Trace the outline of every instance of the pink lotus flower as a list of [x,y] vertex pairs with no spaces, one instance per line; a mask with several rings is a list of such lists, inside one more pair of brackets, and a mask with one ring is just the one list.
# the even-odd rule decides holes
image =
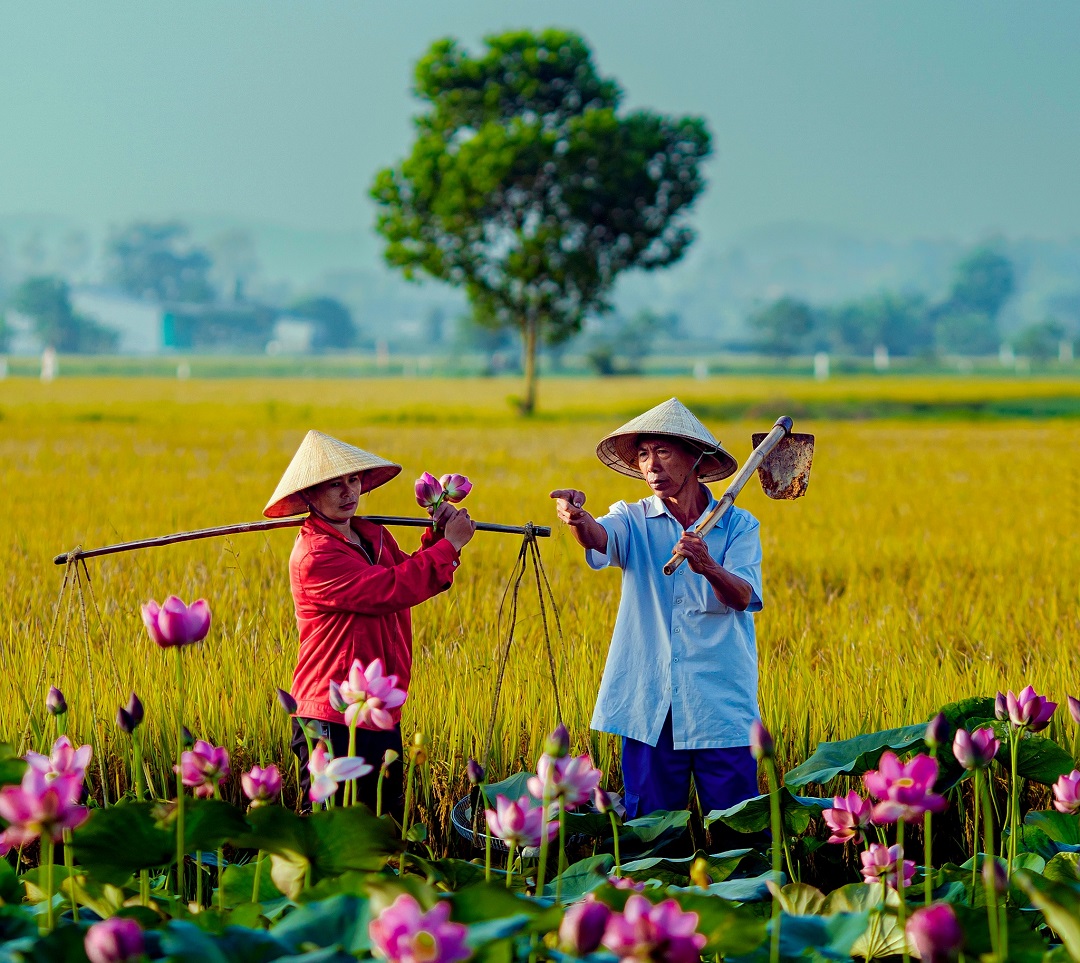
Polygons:
[[92,746],[84,745],[75,750],[67,735],[62,735],[55,741],[49,756],[30,751],[25,754],[24,758],[28,765],[40,772],[49,780],[61,777],[75,777],[81,784],[92,754]]
[[606,905],[592,898],[591,894],[583,900],[569,907],[566,911],[558,930],[559,942],[564,949],[576,957],[586,956],[599,948],[612,912]]
[[402,894],[374,920],[368,926],[374,954],[392,963],[459,963],[469,958],[473,953],[465,944],[467,926],[449,921],[450,904],[442,900],[425,913],[416,899],[408,894]]
[[869,824],[871,818],[872,804],[852,789],[844,796],[835,796],[833,808],[825,809],[822,816],[834,835],[827,839],[829,843],[841,844],[852,841],[858,844],[864,841],[863,829]]
[[131,918],[111,917],[90,926],[84,939],[84,950],[90,963],[134,963],[145,956],[146,948],[142,930],[138,922]]
[[1026,727],[1034,733],[1046,728],[1057,706],[1056,702],[1051,702],[1044,697],[1037,694],[1032,686],[1028,684],[1017,697],[1010,690],[1006,696],[1006,703],[1009,719],[1014,727]]
[[192,749],[182,752],[180,765],[172,768],[180,773],[183,785],[193,789],[196,796],[202,798],[212,797],[219,783],[231,773],[228,751],[223,747],[214,747],[204,740],[197,740]]
[[256,765],[250,771],[241,774],[241,783],[243,791],[254,807],[259,806],[271,801],[281,794],[282,782],[280,773],[277,767],[272,764],[264,768]]
[[445,494],[445,500],[455,504],[460,502],[471,492],[473,485],[466,475],[453,473],[440,476],[439,483]]
[[995,738],[994,731],[988,727],[983,727],[970,734],[965,729],[959,729],[954,737],[953,748],[953,755],[965,770],[986,769],[993,761],[1000,747],[1000,741]]
[[1008,710],[1006,697],[1004,693],[997,691],[995,698],[995,718],[1002,721],[1008,718]]
[[6,853],[12,847],[24,846],[43,835],[56,842],[61,839],[64,831],[79,826],[87,817],[89,811],[78,803],[82,788],[82,777],[71,774],[47,774],[34,767],[28,767],[19,786],[8,785],[0,789],[0,817],[10,825],[0,835],[0,854]]
[[433,513],[443,499],[445,492],[440,482],[430,473],[425,471],[414,483],[414,490],[417,503]]
[[1054,806],[1060,813],[1072,814],[1080,811],[1080,770],[1073,770],[1070,774],[1060,776],[1053,786]]
[[861,872],[865,882],[872,883],[884,877],[891,888],[897,889],[897,866],[902,861],[905,887],[909,885],[915,870],[914,860],[902,860],[903,849],[898,845],[887,847],[880,843],[871,843],[869,848],[860,853],[862,865]]
[[621,890],[630,890],[636,892],[644,892],[645,884],[643,881],[637,881],[629,877],[610,875],[607,882],[616,889]]
[[391,711],[401,706],[408,698],[405,690],[397,688],[398,676],[393,674],[385,675],[382,659],[376,658],[365,668],[359,660],[354,660],[347,679],[330,687],[330,701],[335,708],[345,713],[345,724],[375,730],[389,730],[394,729],[395,721]]
[[152,600],[141,607],[142,617],[150,636],[155,643],[163,648],[188,645],[203,640],[208,632],[211,620],[210,610],[206,601],[201,598],[188,606],[176,596],[170,596],[160,605]]
[[863,777],[864,784],[869,792],[881,801],[872,811],[872,818],[875,823],[911,822],[920,821],[925,812],[940,812],[946,808],[947,804],[943,796],[933,793],[933,785],[938,773],[938,762],[925,754],[916,755],[906,763],[901,763],[896,755],[887,750],[881,757],[878,770],[865,773]]
[[[534,804],[530,796],[524,795],[514,802],[501,794],[497,796],[496,810],[486,809],[485,814],[489,831],[508,844],[518,847],[536,847],[541,841],[543,817],[542,809]],[[554,839],[558,832],[558,823],[550,820],[547,825],[548,840]]]
[[948,963],[958,958],[965,941],[964,932],[952,907],[946,903],[940,903],[916,910],[908,921],[905,930],[908,939],[914,946],[917,954],[923,963]]
[[706,942],[706,936],[697,933],[698,915],[693,912],[683,912],[675,900],[668,899],[655,906],[643,896],[635,894],[629,897],[622,914],[613,914],[609,920],[602,941],[604,946],[621,960],[642,963],[696,963]]
[[924,739],[925,744],[932,749],[936,749],[947,742],[950,729],[948,721],[944,714],[940,712],[928,723]]
[[331,757],[324,742],[320,740],[313,751],[308,763],[308,769],[311,777],[309,794],[312,801],[320,805],[335,793],[340,783],[366,776],[373,771],[373,766],[365,762],[364,758],[350,756],[335,758]]
[[592,766],[590,757],[586,754],[575,757],[566,756],[559,758],[544,754],[538,760],[537,775],[530,777],[527,784],[530,793],[539,800],[545,799],[545,787],[548,787],[549,801],[560,800],[567,810],[590,801],[604,774]]

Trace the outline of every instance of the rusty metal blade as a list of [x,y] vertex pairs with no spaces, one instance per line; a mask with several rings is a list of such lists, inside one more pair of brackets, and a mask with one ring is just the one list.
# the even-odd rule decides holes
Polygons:
[[[780,440],[764,459],[758,469],[759,480],[766,495],[773,499],[795,499],[805,494],[808,485],[814,450],[814,435],[805,433],[792,433]],[[754,433],[752,437],[755,449],[765,437],[766,433]]]

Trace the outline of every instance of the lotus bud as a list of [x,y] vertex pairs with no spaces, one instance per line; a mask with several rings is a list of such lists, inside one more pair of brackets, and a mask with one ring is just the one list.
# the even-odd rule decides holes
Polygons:
[[384,752],[381,769],[385,772],[392,765],[400,759],[400,753],[393,749],[388,749]]
[[136,726],[130,714],[126,708],[119,707],[116,721],[119,729],[123,732],[129,735],[135,731]]
[[995,699],[995,718],[998,720],[1004,720],[1008,718],[1008,714],[1007,700],[1005,694],[998,690]]
[[182,726],[181,742],[184,749],[191,749],[194,745],[196,740],[191,732],[186,726]]
[[612,911],[604,904],[596,900],[588,898],[571,906],[566,910],[558,931],[560,944],[571,954],[576,957],[584,957],[598,949]]
[[445,493],[441,484],[431,473],[425,471],[414,483],[414,492],[418,504],[432,512],[438,507]]
[[128,703],[125,710],[132,720],[133,726],[137,728],[143,722],[145,713],[143,705],[136,694],[132,692]]
[[545,741],[544,750],[544,754],[554,758],[563,758],[569,754],[569,734],[564,724],[560,722],[554,731],[552,731]]
[[924,742],[933,751],[946,744],[950,734],[950,727],[947,719],[944,714],[939,712],[929,723],[924,738]]
[[1067,696],[1067,701],[1068,711],[1075,724],[1080,725],[1080,699],[1071,696]]
[[145,957],[146,950],[142,930],[137,921],[133,919],[114,916],[90,926],[84,939],[84,951],[90,963],[132,963]]
[[601,814],[606,814],[610,808],[610,799],[607,793],[598,787],[594,790],[593,799],[593,803],[596,810]]
[[775,755],[775,744],[773,738],[769,732],[759,720],[755,719],[750,728],[750,748],[752,756],[757,760],[767,758],[772,759]]
[[332,708],[340,712],[345,712],[349,707],[350,703],[344,697],[341,691],[340,685],[336,682],[330,682],[329,687],[329,702]]
[[298,708],[297,702],[290,692],[279,687],[276,690],[278,701],[285,713],[289,715],[293,715],[297,712]]
[[439,481],[441,486],[445,493],[446,500],[452,503],[460,503],[471,491],[473,486],[470,480],[464,475],[455,473],[442,475]]
[[470,757],[467,764],[466,773],[470,785],[476,786],[483,783],[485,779],[485,770],[474,758]]
[[47,694],[45,704],[47,712],[54,716],[59,716],[65,714],[68,708],[63,693],[59,688],[52,686]]
[[964,944],[964,932],[952,907],[946,903],[938,903],[915,911],[907,923],[905,930],[908,939],[915,947],[923,963],[945,963],[957,959]]

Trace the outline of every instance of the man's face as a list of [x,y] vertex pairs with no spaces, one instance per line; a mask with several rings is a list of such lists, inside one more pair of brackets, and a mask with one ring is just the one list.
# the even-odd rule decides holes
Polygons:
[[637,439],[637,464],[647,483],[654,493],[663,499],[673,497],[681,491],[691,475],[696,475],[696,465],[699,455],[687,445],[678,440],[662,436],[642,436]]
[[308,490],[308,498],[312,505],[324,516],[335,522],[346,522],[355,514],[361,490],[362,473],[348,474],[319,484]]

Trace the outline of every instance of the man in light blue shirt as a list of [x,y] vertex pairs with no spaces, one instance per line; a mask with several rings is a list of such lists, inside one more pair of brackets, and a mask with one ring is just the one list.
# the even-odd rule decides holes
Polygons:
[[[591,727],[622,736],[625,803],[629,816],[687,808],[692,776],[703,813],[728,807],[757,794],[757,768],[749,749],[749,728],[758,715],[756,645],[752,614],[762,608],[761,551],[757,519],[734,506],[704,538],[691,531],[717,502],[703,482],[720,480],[736,471],[737,463],[689,410],[673,398],[628,423],[599,442],[597,454],[609,468],[646,481],[653,494],[635,503],[617,502],[604,517],[594,518],[583,507],[586,495],[577,489],[559,489],[550,494],[558,500],[558,514],[586,550],[586,561],[594,570],[614,565],[623,571],[621,601]],[[662,572],[673,550],[688,560],[670,577]]]

